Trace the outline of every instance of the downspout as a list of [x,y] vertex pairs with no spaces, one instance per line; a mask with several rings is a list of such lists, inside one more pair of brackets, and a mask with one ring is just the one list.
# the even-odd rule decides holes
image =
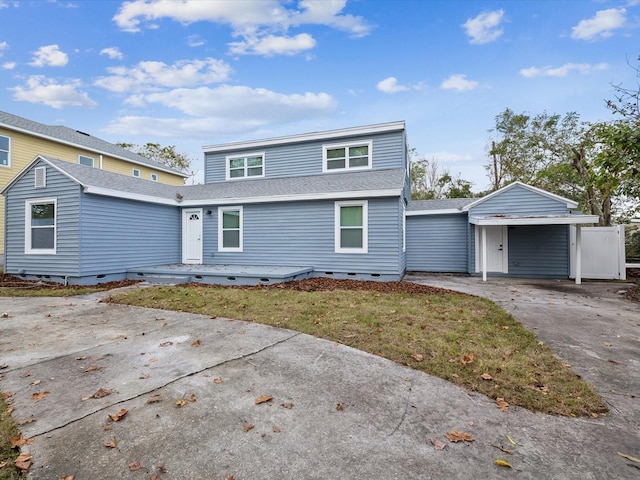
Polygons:
[[103,156],[101,153],[99,156],[99,169],[103,170]]

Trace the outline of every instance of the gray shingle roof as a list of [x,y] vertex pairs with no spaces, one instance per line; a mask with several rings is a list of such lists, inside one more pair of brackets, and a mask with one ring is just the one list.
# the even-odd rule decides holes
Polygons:
[[[0,126],[4,126],[9,129],[13,128],[34,133],[40,136],[46,137],[66,143],[75,145],[97,153],[101,153],[140,165],[144,165],[175,174],[186,178],[188,175],[178,170],[166,166],[155,161],[136,154],[128,150],[93,136],[70,128],[65,126],[52,126],[46,125],[11,114],[6,112],[0,111]],[[38,152],[42,154],[46,154],[46,152]]]
[[479,199],[475,198],[455,198],[451,199],[420,200],[418,200],[408,202],[407,211],[423,211],[436,210],[457,209],[461,209],[465,206]]
[[240,200],[244,198],[281,196],[282,195],[317,195],[347,192],[368,192],[376,190],[402,189],[406,173],[404,169],[372,170],[357,172],[327,174],[281,178],[273,178],[219,182],[201,185],[172,186],[71,163],[50,157],[40,156],[57,168],[67,173],[85,187],[97,187],[125,193],[151,196],[175,200],[178,193],[182,196],[183,201],[218,201],[228,199]]

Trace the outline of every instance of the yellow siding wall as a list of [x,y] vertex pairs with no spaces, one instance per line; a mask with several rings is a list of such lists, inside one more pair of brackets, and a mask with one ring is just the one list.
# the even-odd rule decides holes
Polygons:
[[[0,190],[18,173],[39,154],[44,155],[78,164],[78,156],[82,155],[94,158],[94,168],[100,168],[100,155],[80,148],[57,143],[53,141],[36,137],[23,133],[0,128],[0,134],[11,138],[10,167],[0,166]],[[132,175],[133,167],[140,170],[142,179],[151,180],[151,173],[158,173],[158,182],[173,185],[184,185],[184,177],[182,177],[148,167],[131,163],[115,158],[102,155],[102,169],[126,175]],[[5,224],[4,217],[5,213],[4,202],[4,197],[0,195],[0,256],[4,253],[4,233]]]

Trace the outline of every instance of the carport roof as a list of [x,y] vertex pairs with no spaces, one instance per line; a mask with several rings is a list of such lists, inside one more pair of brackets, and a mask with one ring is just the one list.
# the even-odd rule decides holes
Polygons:
[[469,218],[469,223],[480,226],[489,225],[509,225],[513,226],[520,225],[566,225],[587,224],[598,223],[599,219],[597,215],[562,214],[564,215],[501,215],[479,216],[473,216]]

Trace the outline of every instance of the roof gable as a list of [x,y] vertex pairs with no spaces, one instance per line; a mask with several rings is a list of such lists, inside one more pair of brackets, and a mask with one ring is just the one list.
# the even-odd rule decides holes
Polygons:
[[477,206],[514,188],[523,188],[533,193],[537,194],[566,205],[567,208],[577,208],[578,203],[572,200],[560,196],[536,187],[524,183],[519,181],[516,181],[481,198],[463,207],[461,211],[468,211]]

